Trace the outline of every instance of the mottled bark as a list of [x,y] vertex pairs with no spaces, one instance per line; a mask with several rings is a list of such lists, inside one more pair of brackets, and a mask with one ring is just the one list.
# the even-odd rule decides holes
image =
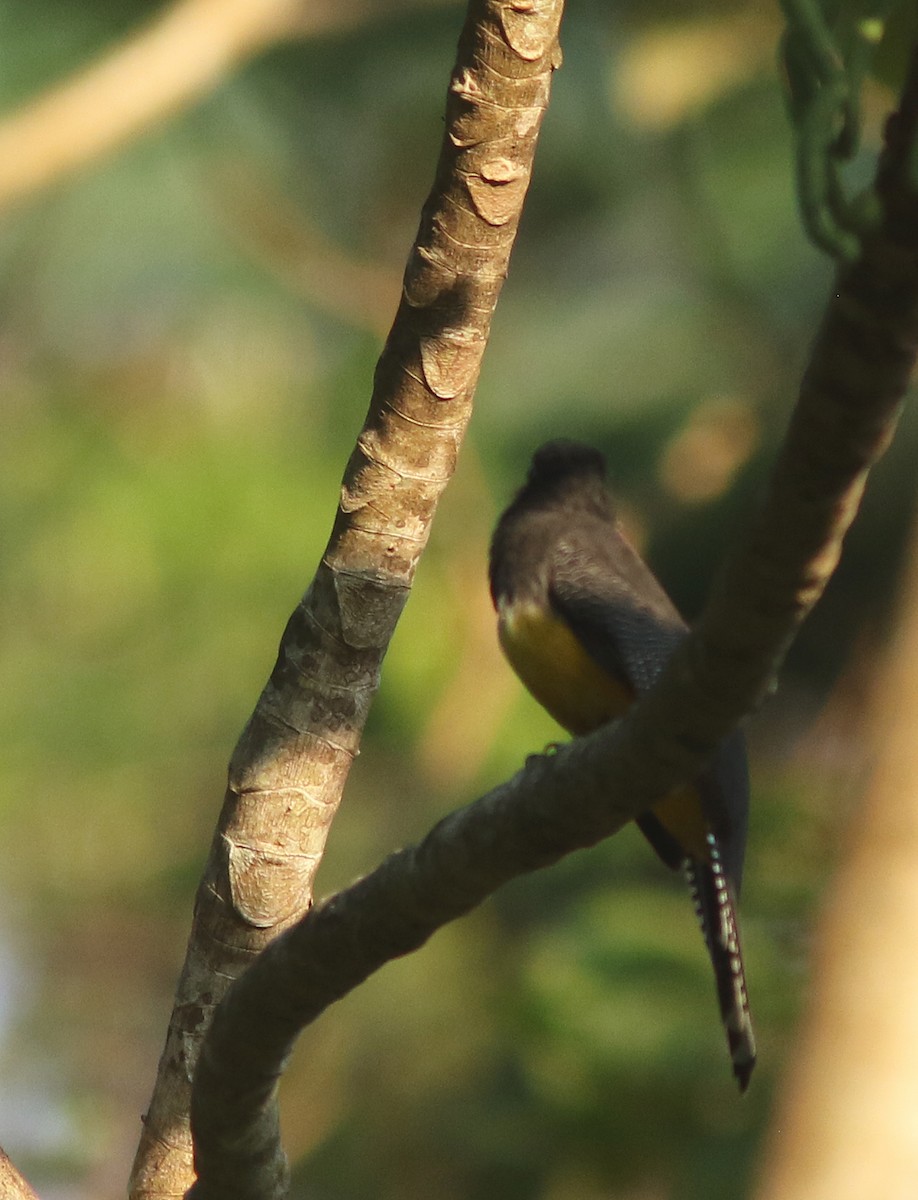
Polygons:
[[436,176],[405,275],[402,300],[377,368],[369,413],[347,468],[332,534],[316,576],[285,629],[276,666],[233,755],[223,809],[196,904],[194,924],[169,1031],[131,1182],[133,1199],[181,1195],[192,1179],[188,1111],[192,1073],[203,1034],[228,985],[276,935],[307,911],[316,867],[377,685],[381,662],[408,593],[439,497],[452,473],[469,414],[490,321],[507,270],[556,57],[561,0],[472,1],[448,95],[446,131]]
[[36,1194],[15,1168],[4,1152],[0,1148],[0,1200],[38,1200]]

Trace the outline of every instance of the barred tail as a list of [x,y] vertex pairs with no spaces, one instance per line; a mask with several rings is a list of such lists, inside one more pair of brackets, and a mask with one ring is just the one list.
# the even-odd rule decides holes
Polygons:
[[724,870],[716,839],[709,834],[710,863],[689,856],[684,860],[683,867],[713,967],[721,1016],[726,1033],[735,1076],[742,1092],[746,1090],[756,1059],[755,1041],[749,1008],[743,960],[733,890]]

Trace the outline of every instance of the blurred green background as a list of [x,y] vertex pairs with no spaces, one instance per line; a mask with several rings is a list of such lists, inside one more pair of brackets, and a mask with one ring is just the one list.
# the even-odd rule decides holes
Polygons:
[[[196,103],[1,212],[0,345],[2,556],[0,560],[0,1141],[45,1198],[121,1195],[158,1059],[198,877],[223,791],[226,760],[272,664],[278,638],[322,551],[441,137],[443,101],[462,15],[456,4],[427,2],[286,38],[238,64]],[[802,237],[792,194],[791,147],[776,72],[777,4],[583,0],[571,9],[530,195],[457,475],[443,502],[322,867],[319,892],[330,892],[513,770],[559,734],[498,660],[484,577],[488,532],[539,441],[562,434],[593,440],[607,452],[628,525],[688,617],[698,611],[717,563],[759,494],[831,280],[831,267]],[[859,729],[909,522],[918,429],[911,417],[876,476],[837,577],[792,654],[782,689],[751,725],[754,803],[743,922],[761,1061],[745,1101],[733,1089],[704,951],[688,900],[634,831],[513,886],[409,960],[392,964],[304,1035],[283,1089],[284,1130],[303,1197],[465,1200],[731,1200],[745,1194],[805,991],[810,930],[865,764]],[[150,2],[0,0],[0,110],[7,115],[159,13]],[[869,91],[867,157],[888,96]]]

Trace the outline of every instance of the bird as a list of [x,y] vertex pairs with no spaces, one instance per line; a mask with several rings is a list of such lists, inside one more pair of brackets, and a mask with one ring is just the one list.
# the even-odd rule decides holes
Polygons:
[[[490,548],[489,575],[491,596],[497,613],[499,642],[508,662],[533,697],[573,736],[584,735],[623,715],[633,702],[651,688],[689,629],[659,581],[622,532],[607,484],[605,456],[591,446],[576,441],[553,440],[535,450],[525,483],[497,521]],[[722,742],[709,766],[689,784],[677,786],[635,821],[663,863],[685,874],[713,969],[717,995],[735,1078],[744,1093],[757,1060],[738,918],[749,812],[749,782],[745,736],[737,729]]]

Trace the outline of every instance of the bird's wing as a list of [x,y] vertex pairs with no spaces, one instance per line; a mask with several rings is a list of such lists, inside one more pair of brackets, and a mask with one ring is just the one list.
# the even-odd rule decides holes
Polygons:
[[599,539],[591,529],[582,537],[577,529],[559,543],[553,556],[549,588],[550,602],[574,633],[592,660],[639,695],[651,687],[687,630],[685,624],[654,575],[619,533],[603,525]]
[[[687,634],[687,627],[654,575],[625,539],[607,529],[600,539],[592,529],[582,541],[577,530],[560,542],[553,556],[549,593],[551,602],[594,662],[640,695],[652,688],[675,649]],[[726,738],[709,767],[694,782],[704,811],[719,844],[726,872],[737,894],[741,886],[747,829],[749,784],[744,734],[738,729]],[[679,848],[658,832],[659,822],[649,814],[638,822],[664,861],[676,867],[681,859]]]

